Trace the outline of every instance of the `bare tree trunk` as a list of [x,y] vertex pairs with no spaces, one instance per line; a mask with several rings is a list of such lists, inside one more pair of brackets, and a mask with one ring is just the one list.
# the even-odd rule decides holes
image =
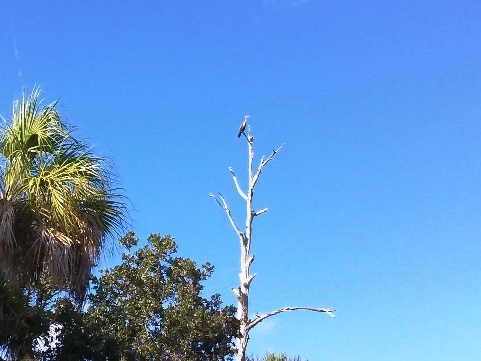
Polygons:
[[267,208],[262,209],[258,211],[254,211],[253,206],[253,199],[255,186],[265,165],[273,159],[276,153],[282,149],[284,144],[280,146],[277,150],[273,150],[271,155],[268,158],[262,157],[256,171],[253,167],[254,155],[253,143],[255,138],[250,134],[250,127],[247,127],[247,134],[245,133],[246,127],[246,123],[248,116],[246,116],[239,132],[239,136],[244,134],[248,147],[248,188],[247,193],[243,192],[232,167],[229,168],[239,195],[243,198],[246,203],[246,216],[245,231],[241,231],[237,225],[232,215],[229,207],[224,197],[219,193],[220,200],[211,193],[210,195],[226,213],[233,228],[239,237],[240,247],[240,271],[239,276],[240,282],[240,286],[232,289],[238,301],[238,312],[237,316],[240,322],[240,335],[236,342],[237,352],[236,361],[244,361],[249,338],[249,333],[251,329],[267,318],[283,312],[299,310],[307,310],[317,312],[324,312],[333,317],[333,309],[329,308],[299,307],[286,307],[261,315],[255,315],[254,319],[249,319],[249,291],[251,283],[256,274],[250,274],[250,267],[255,258],[255,254],[251,254],[250,251],[252,236],[252,226],[254,217],[266,212]]

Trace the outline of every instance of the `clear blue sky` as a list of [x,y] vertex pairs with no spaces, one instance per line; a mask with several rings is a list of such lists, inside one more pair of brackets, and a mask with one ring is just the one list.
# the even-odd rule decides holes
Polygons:
[[[142,239],[154,231],[175,236],[182,255],[214,263],[217,272],[207,284],[207,293],[220,292],[227,303],[236,302],[229,288],[238,284],[238,241],[224,214],[207,195],[221,190],[241,223],[244,212],[227,169],[231,166],[245,178],[246,144],[235,136],[243,116],[249,113],[258,157],[286,142],[286,147],[264,171],[257,190],[256,208],[269,207],[269,212],[256,219],[253,250],[258,255],[252,269],[258,273],[251,292],[251,310],[261,313],[285,306],[305,305],[337,308],[337,318],[302,311],[275,316],[253,332],[249,352],[255,354],[273,351],[304,355],[312,361],[422,361],[480,360],[481,343],[481,1],[374,1],[270,0],[218,1],[10,1],[3,1],[0,16],[0,114],[8,118],[12,101],[24,86],[42,85],[46,101],[60,98],[61,113],[78,128],[77,136],[88,139],[99,153],[113,159],[121,185],[135,208],[132,212],[134,229]],[[119,261],[119,257],[103,260],[108,266]]]

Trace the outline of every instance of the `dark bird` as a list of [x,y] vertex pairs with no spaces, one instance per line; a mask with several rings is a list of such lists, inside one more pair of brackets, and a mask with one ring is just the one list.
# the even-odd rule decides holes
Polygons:
[[249,116],[245,116],[244,120],[239,129],[238,138],[244,133],[246,126],[247,118],[248,120]]

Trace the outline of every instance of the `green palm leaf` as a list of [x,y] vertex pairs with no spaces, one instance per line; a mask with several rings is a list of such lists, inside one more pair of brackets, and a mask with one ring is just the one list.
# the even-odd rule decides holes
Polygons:
[[53,285],[83,297],[87,288],[91,269],[96,263],[107,238],[124,230],[125,206],[119,190],[112,187],[111,176],[103,158],[94,155],[86,145],[73,137],[69,126],[63,122],[55,108],[56,102],[43,107],[39,101],[40,91],[37,87],[28,97],[24,92],[21,100],[14,103],[12,118],[2,130],[0,141],[0,153],[4,158],[0,181],[0,262],[12,277],[20,278],[33,285],[43,275],[50,277]]

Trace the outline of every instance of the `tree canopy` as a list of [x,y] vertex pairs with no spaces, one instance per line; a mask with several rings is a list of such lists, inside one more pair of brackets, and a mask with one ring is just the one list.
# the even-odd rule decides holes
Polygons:
[[198,269],[195,262],[187,258],[175,257],[177,246],[172,236],[151,235],[148,239],[148,244],[132,253],[132,249],[137,245],[138,240],[133,233],[128,233],[120,242],[128,249],[123,255],[121,264],[105,271],[92,281],[93,291],[88,298],[88,308],[80,316],[67,298],[57,301],[53,314],[53,322],[58,325],[62,325],[58,338],[60,345],[43,353],[42,358],[52,360],[94,360],[99,359],[120,360],[185,360],[189,361],[210,360],[230,360],[235,353],[233,340],[239,330],[234,306],[223,306],[219,294],[204,298],[201,294],[203,287],[202,282],[208,279],[214,269],[208,262]]

